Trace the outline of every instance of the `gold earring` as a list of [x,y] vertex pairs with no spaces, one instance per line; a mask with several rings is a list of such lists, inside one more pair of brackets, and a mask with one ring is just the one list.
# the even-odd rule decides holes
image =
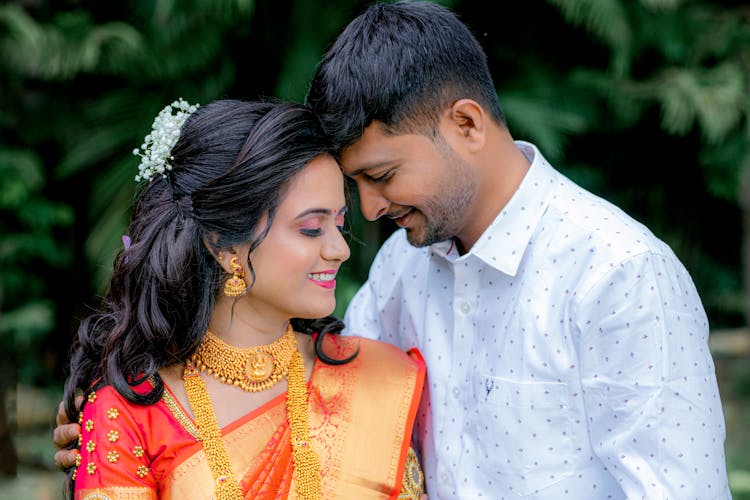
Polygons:
[[245,275],[243,266],[238,261],[238,257],[233,257],[230,262],[230,267],[234,275],[225,282],[224,290],[224,294],[229,297],[238,297],[243,295],[246,293],[247,287],[244,277]]

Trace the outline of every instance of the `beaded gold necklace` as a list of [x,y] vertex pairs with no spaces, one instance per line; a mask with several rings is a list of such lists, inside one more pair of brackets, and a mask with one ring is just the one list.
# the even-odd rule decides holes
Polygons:
[[237,348],[226,343],[207,330],[204,340],[190,359],[191,363],[201,371],[205,371],[223,383],[237,386],[248,392],[258,392],[271,388],[287,375],[293,355],[296,350],[296,341],[292,327],[289,324],[284,335],[272,343],[267,345],[248,348]]
[[[296,347],[296,339],[290,325],[285,336],[291,332],[293,348],[288,368],[287,417],[290,427],[296,493],[300,498],[316,500],[321,499],[321,479],[319,459],[309,440],[309,426],[307,410],[307,390],[305,382],[304,363]],[[243,498],[239,485],[233,474],[230,462],[204,381],[200,376],[200,370],[190,359],[187,363],[183,374],[183,378],[189,403],[193,411],[208,463],[216,484],[216,495],[218,500],[239,500]],[[229,382],[228,379],[221,381],[237,386],[236,381]],[[223,344],[232,349],[239,349]]]

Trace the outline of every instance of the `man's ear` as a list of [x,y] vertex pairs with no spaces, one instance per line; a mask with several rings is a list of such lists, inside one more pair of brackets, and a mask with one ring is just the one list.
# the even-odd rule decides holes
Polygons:
[[470,153],[476,153],[484,147],[487,135],[488,117],[483,108],[475,101],[471,99],[459,99],[448,108],[441,119],[441,131],[446,139],[453,148],[459,151],[464,150]]

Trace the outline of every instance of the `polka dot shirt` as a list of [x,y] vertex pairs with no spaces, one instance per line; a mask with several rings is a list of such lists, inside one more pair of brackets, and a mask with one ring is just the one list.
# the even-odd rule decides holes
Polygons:
[[532,164],[517,192],[469,252],[460,256],[449,240],[422,249],[410,246],[400,229],[379,250],[367,282],[351,302],[346,318],[347,332],[390,342],[404,348],[419,347],[429,367],[426,385],[415,428],[430,499],[477,498],[502,499],[729,499],[723,447],[725,428],[712,359],[707,346],[708,322],[691,278],[670,249],[642,225],[611,204],[587,192],[553,169],[532,144],[516,143]]

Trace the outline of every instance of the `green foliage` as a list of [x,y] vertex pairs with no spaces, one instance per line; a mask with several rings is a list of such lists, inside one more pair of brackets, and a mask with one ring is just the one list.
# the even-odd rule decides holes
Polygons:
[[[353,14],[355,2],[351,0],[334,2],[333,0],[314,2],[303,0],[294,0],[291,18],[292,31],[295,35],[284,57],[284,63],[279,74],[275,95],[280,98],[299,102],[303,101],[309,83],[313,75],[317,61],[338,33],[341,26],[345,25],[349,17]],[[316,12],[322,11],[328,12],[327,16],[316,16]],[[319,22],[309,22],[317,17],[320,17]]]
[[4,61],[17,72],[31,77],[49,80],[60,79],[69,79],[80,73],[114,68],[109,62],[113,56],[119,56],[114,59],[134,56],[143,49],[142,38],[136,30],[124,23],[116,22],[95,26],[87,11],[59,12],[52,22],[46,25],[42,25],[36,22],[18,5],[11,4],[0,7],[0,24],[7,30],[6,35],[0,42],[0,53]]
[[[55,303],[47,298],[49,290],[44,276],[52,270],[58,269],[69,262],[70,254],[55,243],[55,230],[71,225],[73,215],[69,206],[49,200],[44,193],[46,175],[39,157],[33,151],[0,146],[0,232],[3,236],[0,242],[0,303],[3,311],[0,323],[0,341],[5,348],[10,363],[22,353],[33,354],[33,348],[54,330]],[[33,363],[22,364],[23,376],[32,377],[39,374],[38,365]]]
[[[584,133],[590,125],[590,117],[592,112],[589,108],[587,100],[577,99],[560,87],[551,89],[547,87],[529,86],[523,89],[513,90],[503,94],[503,109],[512,130],[521,137],[532,137],[539,148],[544,151],[547,158],[553,161],[558,160],[562,157],[569,136]],[[546,95],[550,90],[554,91],[555,95]]]
[[548,0],[554,5],[560,9],[566,20],[575,25],[583,25],[597,37],[609,46],[613,53],[612,62],[613,69],[618,73],[627,72],[631,47],[632,29],[627,17],[625,6],[621,0]]
[[[707,143],[714,144],[727,138],[750,113],[750,101],[748,97],[750,66],[750,27],[740,22],[742,11],[712,9],[699,3],[677,9],[678,1],[642,1],[643,7],[619,0],[603,2],[580,0],[570,1],[548,0],[561,9],[564,16],[576,25],[582,24],[608,44],[615,62],[626,56],[621,69],[633,68],[625,72],[589,69],[576,72],[577,83],[586,85],[611,102],[615,118],[622,117],[626,125],[631,126],[635,113],[653,102],[662,109],[662,128],[670,134],[685,135],[697,125]],[[632,33],[632,37],[620,36],[619,32]]]
[[[220,97],[302,99],[319,58],[346,22],[368,3],[361,0],[283,0],[263,3],[246,0],[129,1],[112,3],[46,0],[0,5],[0,271],[0,340],[8,342],[28,381],[59,372],[83,306],[104,291],[128,218],[138,160],[129,153],[140,144],[155,114],[176,96],[203,103]],[[549,159],[581,184],[621,205],[670,243],[693,275],[715,326],[735,326],[742,316],[739,250],[739,227],[741,170],[750,168],[750,49],[747,16],[734,3],[702,0],[542,0],[505,4],[505,18],[490,17],[480,2],[445,0],[478,35],[488,54],[502,105],[514,136],[536,142]],[[367,224],[357,212],[355,196],[351,203],[352,257],[338,280],[339,315],[364,278],[376,250],[394,226]],[[735,229],[720,232],[715,220],[729,220]],[[533,23],[506,21],[533,18]]]

